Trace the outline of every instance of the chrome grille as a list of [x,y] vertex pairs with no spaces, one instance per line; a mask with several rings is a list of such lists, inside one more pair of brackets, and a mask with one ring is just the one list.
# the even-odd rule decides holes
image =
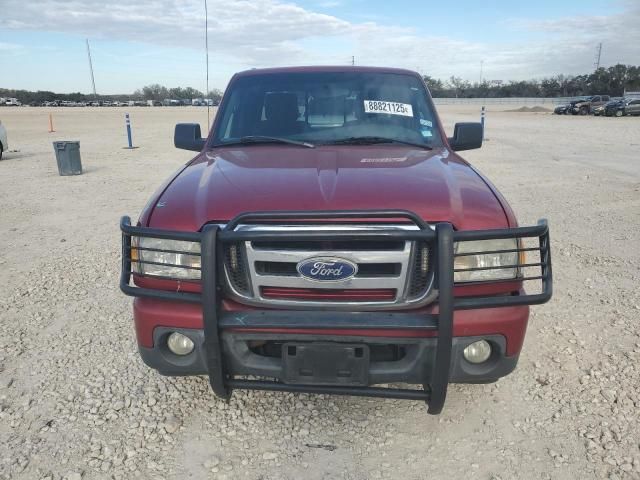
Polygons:
[[224,248],[224,258],[225,272],[229,281],[235,290],[240,293],[246,295],[250,295],[249,282],[245,250],[243,244],[239,242],[226,245]]
[[419,297],[428,285],[430,273],[430,250],[425,242],[416,242],[414,249],[411,278],[408,289],[408,298],[412,298]]
[[[437,293],[433,288],[433,273],[429,263],[430,247],[425,243],[418,244],[412,241],[365,241],[357,242],[346,240],[325,242],[311,241],[246,241],[225,246],[224,263],[228,295],[240,302],[253,305],[293,308],[299,307],[376,309],[387,308],[408,308],[425,304],[434,299]],[[262,294],[264,288],[289,289],[312,289],[317,292],[342,290],[346,292],[379,291],[384,290],[396,292],[393,299],[353,301],[317,301],[310,299],[265,298]],[[346,280],[320,282],[300,276],[296,268],[298,263],[313,257],[338,257],[358,265],[358,274]],[[254,231],[276,231],[289,230],[298,232],[308,230],[379,230],[398,229],[412,230],[418,228],[410,225],[239,225],[235,230]]]

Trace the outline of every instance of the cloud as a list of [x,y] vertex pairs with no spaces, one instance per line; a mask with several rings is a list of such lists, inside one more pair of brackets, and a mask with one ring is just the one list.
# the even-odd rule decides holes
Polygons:
[[342,5],[342,1],[332,0],[324,0],[319,2],[316,4],[320,7],[327,8],[333,8],[338,7]]
[[[162,46],[202,49],[204,39],[204,14],[202,2],[193,0],[181,1],[155,0],[117,0],[109,2],[90,0],[45,0],[39,1],[3,0],[3,13],[0,17],[0,28],[27,30],[53,31],[83,35],[93,38],[142,42]],[[209,0],[209,22],[210,44],[213,50],[241,59],[248,64],[268,64],[278,59],[290,58],[294,61],[303,57],[303,51],[296,43],[306,38],[339,35],[351,28],[350,23],[331,16],[306,10],[295,5],[274,0],[229,1],[225,0]]]
[[[446,78],[453,75],[476,81],[480,73],[480,61],[484,63],[484,78],[508,80],[539,78],[560,74],[580,74],[592,71],[598,43],[603,42],[601,65],[606,66],[618,63],[640,64],[640,4],[636,0],[622,3],[623,11],[607,15],[564,17],[541,21],[533,21],[526,19],[510,19],[505,23],[510,29],[523,30],[534,39],[512,43],[497,43],[460,41],[452,37],[442,37],[419,35],[414,32],[393,31],[389,28],[374,24],[360,34],[359,54],[370,63],[381,63],[390,59],[402,62],[409,68],[416,69],[435,77]],[[380,42],[371,39],[381,35],[386,41]]]
[[[597,42],[604,42],[603,63],[638,63],[640,49],[640,7],[635,0],[623,3],[624,12],[603,16],[576,16],[534,22],[526,19],[511,19],[508,27],[523,30],[534,36],[534,40],[519,43],[475,42],[458,40],[453,36],[436,36],[420,33],[401,25],[385,25],[378,21],[352,22],[280,0],[209,0],[209,40],[212,54],[235,65],[251,67],[307,64],[346,63],[355,55],[357,64],[388,65],[417,69],[436,77],[445,78],[454,75],[473,80],[479,78],[480,62],[484,61],[485,79],[518,79],[546,76],[561,73],[583,73],[591,70]],[[3,0],[3,13],[0,17],[0,30],[57,31],[97,39],[142,42],[151,45],[203,49],[204,14],[202,0],[110,0]],[[325,3],[337,0],[318,0]]]
[[539,52],[540,56],[527,55],[533,68],[549,73],[558,72],[564,65],[565,71],[582,73],[592,69],[595,60],[597,44],[603,43],[601,65],[611,65],[617,63],[640,64],[640,4],[636,1],[622,2],[624,8],[623,12],[607,15],[576,15],[571,17],[539,21],[520,20],[518,24],[521,28],[546,35],[548,39],[533,50]]
[[19,44],[4,42],[0,42],[0,52],[5,53],[15,53],[20,52],[24,50],[24,46]]

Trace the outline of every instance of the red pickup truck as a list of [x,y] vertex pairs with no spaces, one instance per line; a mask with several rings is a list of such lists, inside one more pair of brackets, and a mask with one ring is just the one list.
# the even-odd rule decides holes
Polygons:
[[177,124],[174,146],[200,152],[154,194],[135,226],[127,216],[121,220],[123,258],[120,288],[135,298],[133,308],[139,351],[145,363],[165,375],[208,375],[214,394],[227,399],[234,388],[352,395],[423,400],[434,415],[442,410],[449,383],[490,383],[514,370],[524,341],[530,305],[544,303],[551,298],[552,278],[547,222],[520,228],[509,205],[493,185],[455,152],[481,147],[483,134],[480,123],[457,123],[452,137],[447,139],[426,86],[419,74],[401,69],[357,67],[305,67],[252,70],[236,74],[229,84],[208,137],[202,139],[199,124]]

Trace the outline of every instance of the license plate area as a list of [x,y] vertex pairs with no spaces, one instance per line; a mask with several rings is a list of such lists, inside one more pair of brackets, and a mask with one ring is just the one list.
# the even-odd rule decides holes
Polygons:
[[319,342],[315,343],[283,343],[282,355],[283,375],[282,381],[289,384],[364,386],[368,385],[368,376],[370,356],[369,346],[361,344],[346,344],[326,342]]

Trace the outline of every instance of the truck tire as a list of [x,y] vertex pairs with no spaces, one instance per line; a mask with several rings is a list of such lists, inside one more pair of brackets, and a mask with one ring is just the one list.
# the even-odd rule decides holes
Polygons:
[[2,160],[3,150],[3,146],[1,142],[0,144],[0,160]]
[[616,110],[615,112],[615,116],[618,117],[622,117],[623,115],[623,111],[621,110]]
[[588,115],[589,113],[589,108],[587,107],[581,107],[579,111],[579,115]]

